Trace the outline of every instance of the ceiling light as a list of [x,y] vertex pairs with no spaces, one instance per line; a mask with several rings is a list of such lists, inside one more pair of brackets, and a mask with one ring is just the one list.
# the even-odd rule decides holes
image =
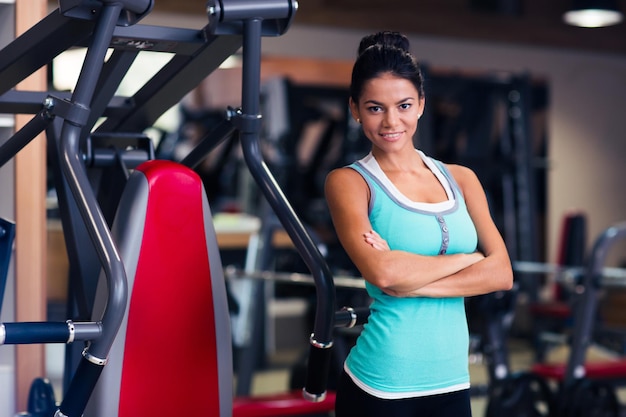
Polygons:
[[620,23],[623,19],[623,15],[619,9],[615,0],[573,0],[571,9],[565,13],[563,17],[564,21],[571,25],[582,27],[601,27],[613,25]]

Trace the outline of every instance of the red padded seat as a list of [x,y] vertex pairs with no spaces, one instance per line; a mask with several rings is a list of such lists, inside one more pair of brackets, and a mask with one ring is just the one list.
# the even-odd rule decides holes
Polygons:
[[[113,416],[124,417],[170,415],[230,416],[232,408],[232,358],[228,308],[226,300],[223,273],[210,211],[203,186],[198,175],[190,169],[171,161],[149,161],[139,166],[131,175],[123,193],[113,226],[112,231],[127,273],[129,292],[127,312],[91,401],[85,415],[106,417]],[[101,279],[96,300],[106,299],[106,292]]]
[[[123,193],[112,229],[112,233],[127,273],[129,294],[126,314],[95,390],[87,406],[85,415],[94,417],[183,416],[230,417],[301,415],[332,411],[334,404],[334,394],[329,394],[324,402],[314,403],[305,400],[300,392],[291,392],[280,395],[237,399],[233,407],[233,379],[232,342],[224,276],[209,204],[200,178],[192,169],[171,161],[148,161],[133,171]],[[93,315],[99,318],[107,300],[106,281],[101,277],[98,287]]]
[[233,417],[273,417],[328,413],[334,411],[335,397],[335,393],[331,392],[327,393],[326,398],[320,402],[311,402],[304,399],[300,390],[286,393],[268,396],[250,397],[239,397],[235,398],[233,406]]
[[[626,377],[626,359],[621,360],[616,360],[592,362],[585,364],[586,377],[590,379],[617,379]],[[561,381],[565,378],[566,364],[554,364],[544,363],[533,365],[531,369],[533,373],[537,374],[546,378]]]

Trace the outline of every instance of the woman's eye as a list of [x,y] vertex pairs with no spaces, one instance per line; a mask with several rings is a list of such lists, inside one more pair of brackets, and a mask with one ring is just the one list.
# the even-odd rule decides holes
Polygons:
[[411,103],[404,103],[400,105],[400,108],[404,110],[406,110],[410,108],[411,107]]
[[379,112],[383,109],[379,106],[372,106],[367,109],[371,112]]

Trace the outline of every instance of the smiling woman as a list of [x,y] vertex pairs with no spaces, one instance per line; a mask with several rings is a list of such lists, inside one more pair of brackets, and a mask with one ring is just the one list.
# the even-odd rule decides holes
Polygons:
[[363,38],[352,74],[349,103],[352,117],[360,123],[364,134],[371,144],[370,154],[348,166],[334,170],[327,177],[325,191],[334,226],[341,243],[365,280],[366,289],[373,300],[368,321],[346,360],[337,391],[336,416],[411,416],[470,417],[470,406],[468,360],[469,338],[463,297],[511,289],[512,271],[506,247],[491,217],[484,192],[474,172],[464,166],[444,164],[415,149],[413,138],[426,103],[421,72],[415,59],[409,52],[408,38],[396,32],[381,32]]
[[363,131],[376,147],[385,147],[389,144],[397,144],[401,146],[412,146],[413,137],[417,129],[417,121],[424,109],[424,99],[413,86],[411,81],[396,76],[389,73],[385,73],[379,77],[371,80],[364,87],[361,99],[358,103],[353,100],[350,101],[350,106],[353,117],[362,124]]

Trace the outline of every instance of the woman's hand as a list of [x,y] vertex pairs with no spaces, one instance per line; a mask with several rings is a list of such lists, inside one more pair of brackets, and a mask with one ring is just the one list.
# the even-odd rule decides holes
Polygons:
[[377,232],[371,230],[363,234],[365,242],[375,249],[382,251],[389,251],[390,249],[387,243]]

